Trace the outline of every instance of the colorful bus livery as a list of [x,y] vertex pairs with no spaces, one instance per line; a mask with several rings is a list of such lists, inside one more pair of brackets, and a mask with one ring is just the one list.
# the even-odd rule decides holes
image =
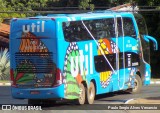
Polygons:
[[34,17],[22,19],[13,19],[11,23],[10,45],[11,63],[12,97],[20,99],[28,99],[29,104],[32,104],[36,102],[44,101],[49,99],[53,100],[62,99],[76,99],[79,104],[87,103],[92,104],[94,101],[95,95],[122,90],[128,90],[133,93],[136,93],[140,91],[142,84],[146,85],[150,83],[150,79],[151,75],[149,62],[144,55],[149,55],[143,49],[149,51],[147,44],[149,44],[149,39],[156,43],[156,41],[153,37],[149,37],[146,33],[140,33],[134,16],[132,13],[120,12],[94,12],[96,13],[54,15]]

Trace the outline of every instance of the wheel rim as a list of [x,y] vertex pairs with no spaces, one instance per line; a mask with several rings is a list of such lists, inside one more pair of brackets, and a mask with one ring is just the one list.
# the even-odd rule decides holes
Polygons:
[[134,86],[133,90],[136,91],[138,88],[138,83],[137,79],[135,79]]
[[81,86],[80,91],[80,97],[79,98],[80,104],[83,104],[85,99],[84,98],[85,94],[84,96],[84,91],[83,86]]
[[94,93],[93,88],[90,88],[89,91],[90,97],[88,98],[93,99],[94,97]]

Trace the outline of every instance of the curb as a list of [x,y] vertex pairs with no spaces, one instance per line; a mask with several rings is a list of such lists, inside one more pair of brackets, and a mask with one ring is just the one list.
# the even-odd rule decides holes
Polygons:
[[160,84],[160,80],[151,80],[151,84]]
[[7,83],[0,83],[0,86],[11,86],[11,83],[9,82]]
[[160,98],[158,97],[159,98],[154,98],[153,96],[153,99],[149,98],[151,99],[147,98],[139,98],[131,99],[127,100],[124,104],[160,104]]
[[138,104],[138,102],[134,99],[130,99],[128,100],[123,104],[136,104],[134,103]]

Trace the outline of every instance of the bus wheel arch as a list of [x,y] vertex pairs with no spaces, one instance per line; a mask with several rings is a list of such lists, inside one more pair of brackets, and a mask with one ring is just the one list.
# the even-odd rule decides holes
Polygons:
[[143,80],[143,76],[142,78],[140,71],[137,71],[136,74],[137,75],[142,79],[140,80]]
[[86,94],[86,103],[89,104],[93,104],[94,102],[95,97],[96,93],[96,84],[95,80],[91,80],[91,81],[87,89]]

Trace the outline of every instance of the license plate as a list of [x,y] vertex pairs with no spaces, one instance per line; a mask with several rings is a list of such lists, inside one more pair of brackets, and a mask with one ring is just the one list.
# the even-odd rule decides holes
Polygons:
[[30,94],[40,94],[40,92],[38,91],[30,91]]

